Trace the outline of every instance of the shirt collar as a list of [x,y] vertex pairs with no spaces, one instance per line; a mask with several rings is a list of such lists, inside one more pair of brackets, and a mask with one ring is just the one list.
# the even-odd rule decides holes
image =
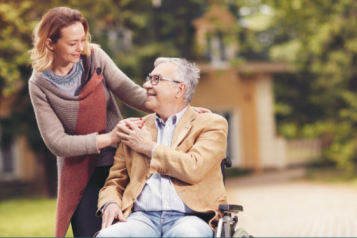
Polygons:
[[[186,111],[188,107],[188,104],[183,110],[174,115],[170,116],[166,122],[169,122],[167,121],[172,120],[172,125],[176,126]],[[155,123],[157,128],[161,127],[161,125],[165,125],[164,121],[162,120],[158,114],[156,114],[156,116]]]

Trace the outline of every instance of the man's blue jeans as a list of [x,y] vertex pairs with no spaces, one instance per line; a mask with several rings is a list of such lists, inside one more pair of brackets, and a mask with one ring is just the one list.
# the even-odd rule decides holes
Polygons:
[[129,215],[126,222],[119,222],[101,231],[96,237],[213,237],[213,232],[209,225],[203,220],[193,215],[184,215],[183,213],[167,211],[161,212],[135,212]]

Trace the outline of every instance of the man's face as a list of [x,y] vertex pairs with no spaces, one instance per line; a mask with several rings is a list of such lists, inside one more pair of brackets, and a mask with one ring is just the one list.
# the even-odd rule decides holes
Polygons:
[[[152,110],[157,113],[164,110],[175,102],[175,97],[177,92],[177,88],[178,88],[176,83],[164,80],[160,80],[157,85],[152,85],[150,81],[146,82],[143,86],[147,91],[147,96],[146,107]],[[164,62],[155,67],[153,71],[149,75],[151,76],[156,75],[165,78],[169,79],[173,79],[174,75],[176,71],[176,65],[170,62]]]

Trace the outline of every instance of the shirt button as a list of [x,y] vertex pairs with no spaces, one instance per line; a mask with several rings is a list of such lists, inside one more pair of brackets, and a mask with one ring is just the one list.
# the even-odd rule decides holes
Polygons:
[[96,70],[97,74],[100,75],[102,71],[100,67],[99,66]]

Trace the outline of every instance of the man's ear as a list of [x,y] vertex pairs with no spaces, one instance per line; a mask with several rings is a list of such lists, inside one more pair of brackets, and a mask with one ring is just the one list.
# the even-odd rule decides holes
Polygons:
[[178,89],[176,94],[176,98],[183,98],[184,96],[184,94],[186,90],[186,85],[184,83],[180,83],[178,86]]
[[52,40],[49,38],[47,38],[46,41],[46,46],[48,50],[53,51],[54,51],[54,48]]

